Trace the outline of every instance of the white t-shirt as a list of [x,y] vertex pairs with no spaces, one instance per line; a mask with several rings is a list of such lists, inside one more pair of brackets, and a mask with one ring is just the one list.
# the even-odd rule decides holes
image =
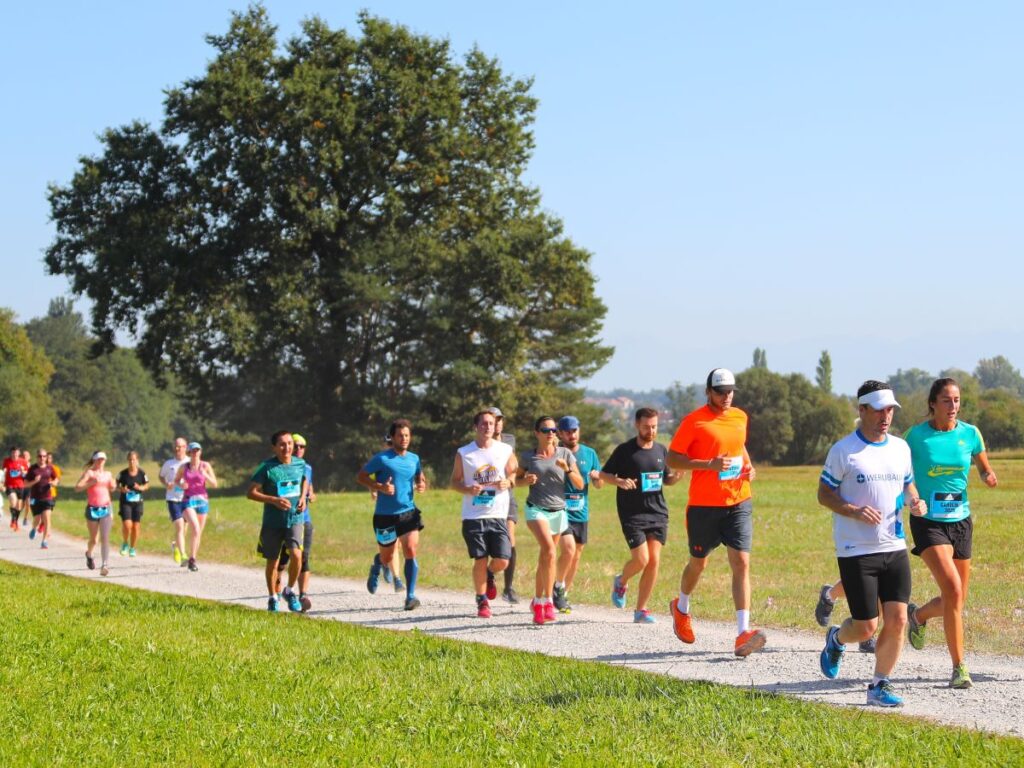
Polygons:
[[509,507],[509,490],[499,490],[494,486],[501,480],[506,479],[505,469],[514,449],[509,445],[502,442],[492,440],[488,447],[482,448],[474,441],[462,447],[458,451],[462,464],[464,485],[469,488],[474,485],[491,486],[477,496],[463,495],[462,520],[485,519],[507,519]]
[[164,462],[159,473],[159,478],[171,486],[165,491],[165,499],[169,501],[183,501],[184,497],[184,488],[173,485],[178,469],[190,460],[187,458],[179,460],[175,458],[171,458]]
[[837,557],[850,557],[906,549],[905,533],[902,519],[903,491],[913,480],[910,448],[903,439],[889,435],[882,443],[870,443],[858,430],[835,443],[829,451],[820,481],[837,492],[844,501],[857,506],[871,506],[882,514],[881,523],[874,525],[833,513],[833,534]]

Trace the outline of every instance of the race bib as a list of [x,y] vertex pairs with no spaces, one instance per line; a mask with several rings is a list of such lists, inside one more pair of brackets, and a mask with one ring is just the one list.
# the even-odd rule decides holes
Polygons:
[[87,512],[91,520],[99,520],[109,515],[111,510],[109,506],[93,506],[89,505],[87,508]]
[[721,470],[718,474],[719,480],[732,480],[738,478],[741,473],[743,465],[743,456],[737,456],[735,457],[729,457],[731,463],[728,469]]
[[383,546],[387,546],[393,543],[397,540],[397,534],[395,525],[383,528],[375,528],[376,538],[379,545]]
[[905,531],[902,519],[901,509],[897,509],[893,515],[894,523],[893,521],[892,535],[896,538],[901,539],[905,539]]
[[566,511],[571,512],[579,512],[583,511],[585,498],[583,494],[575,493],[571,493],[565,495]]
[[16,469],[13,469],[9,471],[9,473],[11,478],[17,478],[21,476],[21,471]]
[[140,501],[142,497],[140,492],[136,490],[127,490],[125,496],[125,501],[129,503],[136,503]]
[[957,492],[934,492],[929,502],[928,507],[930,515],[936,518],[946,518],[963,517],[963,493]]
[[278,496],[291,499],[299,497],[301,488],[301,480],[282,480],[277,483],[277,488]]
[[663,485],[663,472],[649,472],[641,473],[641,492],[648,493],[661,492]]
[[495,490],[486,490],[473,497],[473,506],[485,508],[489,509],[494,507],[496,492]]
[[194,496],[187,499],[187,506],[192,509],[197,513],[202,514],[209,511],[209,502],[206,497]]

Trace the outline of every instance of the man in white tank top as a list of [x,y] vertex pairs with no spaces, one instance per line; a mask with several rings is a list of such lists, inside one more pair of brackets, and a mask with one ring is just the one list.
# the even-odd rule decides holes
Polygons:
[[474,416],[475,439],[457,451],[450,483],[451,487],[463,495],[462,512],[462,528],[469,555],[474,560],[473,577],[478,616],[485,619],[491,616],[490,602],[497,594],[493,575],[507,568],[511,552],[507,524],[510,490],[514,485],[514,476],[518,465],[512,447],[493,439],[496,418],[490,411],[480,411]]

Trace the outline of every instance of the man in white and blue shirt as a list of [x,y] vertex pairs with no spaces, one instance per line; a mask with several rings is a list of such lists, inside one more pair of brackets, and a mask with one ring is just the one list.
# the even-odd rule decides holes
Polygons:
[[907,605],[911,592],[911,576],[902,513],[905,504],[913,515],[925,514],[926,507],[914,485],[910,449],[904,440],[888,434],[896,407],[900,407],[889,384],[868,380],[857,390],[860,426],[852,433],[834,444],[828,453],[818,488],[818,501],[833,512],[833,534],[840,573],[851,615],[841,626],[830,626],[819,662],[826,677],[837,678],[845,644],[869,639],[877,629],[880,603],[884,627],[877,641],[875,672],[867,694],[867,704],[889,707],[901,706],[903,702],[888,680],[899,658],[907,622]]

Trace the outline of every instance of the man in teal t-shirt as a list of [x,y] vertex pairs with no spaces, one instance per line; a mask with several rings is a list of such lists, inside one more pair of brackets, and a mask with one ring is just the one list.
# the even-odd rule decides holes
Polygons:
[[570,612],[571,608],[568,597],[588,536],[589,508],[589,489],[591,484],[598,489],[605,483],[600,477],[601,463],[595,449],[580,443],[580,421],[574,416],[564,416],[557,423],[559,442],[574,454],[578,468],[584,480],[583,490],[574,489],[567,481],[565,488],[566,510],[569,526],[559,543],[560,553],[556,568],[556,579],[553,591],[553,603],[558,610],[564,613]]
[[287,548],[289,555],[288,586],[282,593],[291,611],[300,612],[302,608],[299,596],[293,591],[300,574],[302,560],[303,522],[307,495],[304,460],[293,456],[294,442],[290,430],[280,430],[270,438],[276,456],[262,462],[251,478],[247,498],[263,504],[263,519],[257,551],[266,559],[266,582],[269,595],[268,610],[277,612],[279,599],[276,593],[277,566],[283,546]]
[[926,519],[944,522],[956,522],[967,518],[970,514],[967,492],[968,480],[974,457],[986,450],[981,433],[975,426],[959,421],[951,431],[936,430],[928,421],[913,426],[904,436],[911,449],[914,478],[922,498],[927,502],[928,508]]

